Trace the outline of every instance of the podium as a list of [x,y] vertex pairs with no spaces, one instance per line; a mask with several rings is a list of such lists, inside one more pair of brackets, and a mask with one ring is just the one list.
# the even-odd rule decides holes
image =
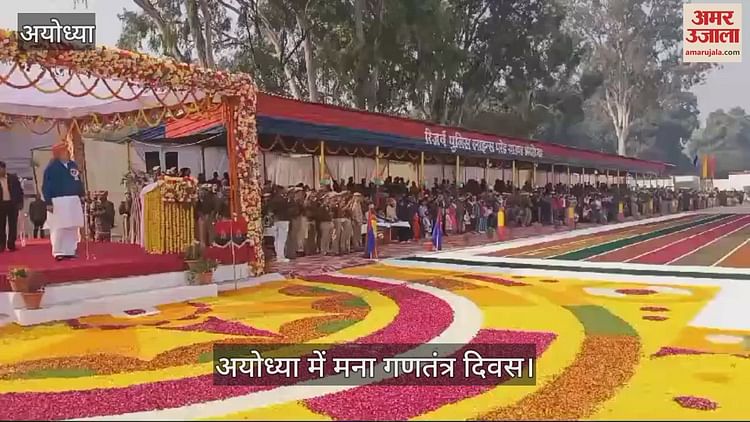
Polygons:
[[197,200],[197,184],[192,178],[165,177],[153,185],[147,186],[142,194],[143,198],[143,247],[149,253],[157,254],[180,253],[188,246],[194,242],[195,236],[195,215],[194,206]]

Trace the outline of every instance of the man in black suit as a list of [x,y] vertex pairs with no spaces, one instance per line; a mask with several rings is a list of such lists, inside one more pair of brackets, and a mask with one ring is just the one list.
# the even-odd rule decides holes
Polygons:
[[7,173],[6,164],[0,160],[0,253],[6,249],[13,252],[16,248],[18,212],[23,206],[23,190],[20,181],[16,175]]

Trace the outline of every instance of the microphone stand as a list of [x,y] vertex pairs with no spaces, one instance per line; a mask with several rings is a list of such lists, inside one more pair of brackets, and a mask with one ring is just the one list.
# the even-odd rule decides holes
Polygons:
[[28,218],[28,213],[23,213],[23,218],[21,219],[20,230],[18,230],[20,234],[20,240],[21,246],[22,248],[26,246],[27,242],[26,225],[26,221]]
[[84,201],[84,207],[83,205],[84,215],[84,222],[85,252],[85,258],[87,261],[90,260],[89,237],[90,237],[89,228],[89,204]]

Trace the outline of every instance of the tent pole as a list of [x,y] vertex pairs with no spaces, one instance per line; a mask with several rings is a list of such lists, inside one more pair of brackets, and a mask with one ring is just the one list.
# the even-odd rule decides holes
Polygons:
[[458,188],[460,181],[460,156],[456,154],[455,169],[455,183]]
[[376,145],[375,160],[376,165],[375,172],[375,179],[379,179],[380,173],[380,147]]
[[320,145],[319,164],[319,184],[324,180],[325,176],[325,141],[321,140],[320,142],[319,140]]
[[512,163],[512,184],[514,188],[518,188],[517,182],[516,167],[516,160],[513,160]]
[[423,150],[420,155],[420,170],[419,174],[420,188],[422,189],[426,188],[425,171],[425,154]]
[[620,173],[619,168],[616,172],[616,176],[615,183],[617,187],[617,191],[619,195],[620,194],[621,188],[620,177]]
[[551,171],[552,183],[554,189],[555,181],[555,165],[553,164],[551,164]]
[[265,151],[260,151],[262,155],[263,163],[263,182],[264,186],[265,184],[268,179],[267,170],[267,166],[266,155]]
[[[202,144],[200,145],[201,151],[201,167],[204,177],[206,176],[206,172],[205,153],[205,148]],[[128,155],[128,159],[130,159],[129,153]]]
[[[315,166],[316,158],[313,153],[310,155],[311,159],[311,166],[312,180],[313,184],[312,185],[313,189],[315,189],[317,185],[316,184],[316,179],[319,179],[318,178],[315,171]],[[277,182],[274,178],[273,183],[277,185]]]
[[127,158],[128,174],[132,169],[132,163],[131,150],[132,144],[131,146],[132,141],[128,140],[127,145],[126,143],[127,151]]
[[224,107],[224,112],[223,114],[225,126],[227,129],[227,146],[229,161],[230,189],[230,213],[233,218],[239,215],[241,210],[239,198],[239,176],[237,172],[237,153],[235,117],[236,98],[225,98],[223,105]]

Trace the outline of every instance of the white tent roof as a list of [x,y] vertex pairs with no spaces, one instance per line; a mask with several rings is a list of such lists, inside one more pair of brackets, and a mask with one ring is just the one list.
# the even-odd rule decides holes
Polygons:
[[[0,84],[0,113],[56,119],[65,119],[88,116],[94,113],[102,115],[135,111],[141,109],[162,108],[165,104],[169,106],[178,105],[187,93],[163,91],[159,92],[160,103],[151,90],[147,90],[138,99],[130,101],[114,98],[109,88],[99,79],[85,75],[75,76],[65,86],[67,91],[78,94],[85,92],[96,82],[96,86],[91,94],[81,97],[74,97],[61,90],[56,82],[45,69],[37,65],[32,65],[25,75],[18,66],[7,79],[12,85],[29,86],[29,80],[35,81],[41,72],[45,72],[41,79],[33,86],[21,89],[12,87],[5,83]],[[131,88],[125,86],[118,95],[125,98],[133,98],[141,89],[137,87]],[[9,74],[13,68],[13,63],[0,62],[0,75],[4,76]],[[106,80],[109,87],[116,91],[120,88],[122,81],[116,80]],[[67,71],[63,75],[55,75],[58,82],[65,83],[70,77]],[[199,100],[205,96],[196,90],[195,97]],[[194,95],[190,95],[185,102],[194,102]],[[110,98],[105,100],[96,98]]]

